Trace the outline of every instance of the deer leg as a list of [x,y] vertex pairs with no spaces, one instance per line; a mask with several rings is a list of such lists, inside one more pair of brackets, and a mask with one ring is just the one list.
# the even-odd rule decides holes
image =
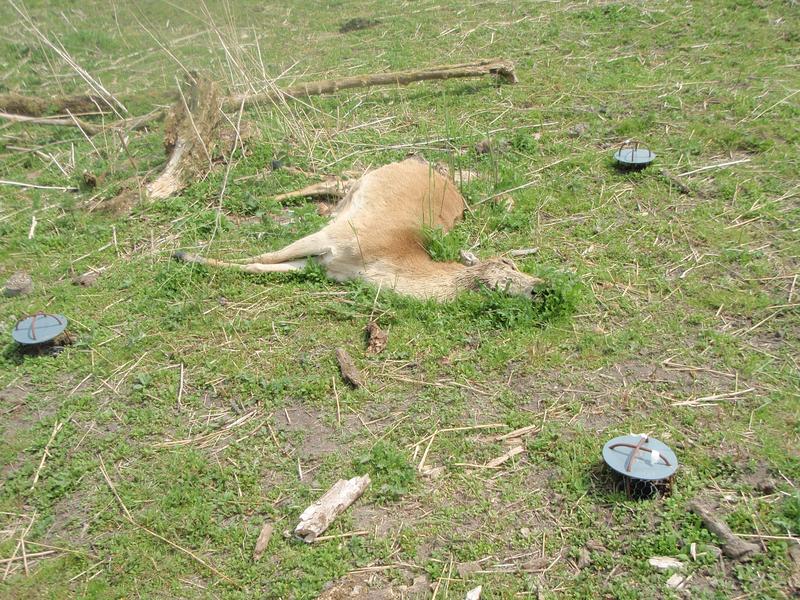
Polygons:
[[218,267],[233,269],[249,273],[287,272],[300,270],[304,268],[308,260],[306,259],[267,264],[256,263],[250,264],[241,264],[233,262],[223,261],[208,258],[197,255],[184,252],[177,252],[172,255],[176,260]]
[[266,253],[248,258],[235,260],[229,262],[240,264],[271,264],[280,263],[313,256],[318,256],[330,252],[331,243],[324,229],[309,235],[294,242],[279,250]]

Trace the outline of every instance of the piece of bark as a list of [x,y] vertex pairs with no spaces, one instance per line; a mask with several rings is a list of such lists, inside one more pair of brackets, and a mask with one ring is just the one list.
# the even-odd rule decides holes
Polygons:
[[146,186],[148,196],[153,199],[167,198],[208,173],[212,167],[212,158],[219,139],[219,129],[222,117],[221,102],[216,86],[208,77],[192,74],[187,76],[183,86],[182,96],[171,108],[165,123],[165,149],[169,159],[161,174],[152,182]]
[[298,524],[293,533],[308,543],[312,542],[327,529],[337,516],[343,512],[362,495],[371,482],[369,474],[365,474],[348,480],[340,480],[333,486],[317,501],[311,505],[300,515]]
[[280,202],[291,199],[302,198],[328,197],[341,198],[345,196],[348,187],[347,183],[337,178],[332,178],[319,183],[309,185],[297,190],[277,195],[272,198],[276,201]]
[[356,388],[363,386],[363,381],[361,373],[348,353],[342,348],[338,348],[336,351],[336,356],[343,379],[349,384]]
[[263,554],[273,534],[273,526],[270,522],[266,522],[263,526],[261,530],[255,545],[253,555],[253,561],[258,561]]
[[650,558],[648,561],[649,565],[659,571],[665,572],[671,570],[683,570],[684,564],[680,561],[671,557],[656,556]]
[[480,600],[482,591],[482,586],[478,586],[467,592],[465,600]]
[[753,554],[761,552],[761,547],[751,542],[747,542],[736,536],[724,521],[720,518],[716,516],[711,508],[699,500],[694,500],[687,505],[691,511],[698,515],[707,529],[718,537],[722,542],[722,549],[724,554],[730,558],[736,560],[748,560]]
[[367,348],[367,352],[371,354],[380,354],[386,348],[388,341],[388,334],[380,328],[375,321],[370,321],[367,326],[366,330],[368,342]]
[[4,297],[12,297],[23,296],[29,294],[33,291],[33,281],[31,277],[28,273],[21,271],[12,274],[7,281],[3,290]]

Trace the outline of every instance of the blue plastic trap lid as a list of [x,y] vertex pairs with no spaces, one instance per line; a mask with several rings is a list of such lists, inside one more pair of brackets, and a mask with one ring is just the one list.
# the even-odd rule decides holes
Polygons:
[[607,465],[613,470],[621,475],[635,479],[652,481],[668,479],[674,474],[678,467],[677,456],[666,444],[652,437],[642,435],[629,435],[617,437],[607,442],[603,449],[603,458]]
[[620,148],[614,155],[614,159],[619,163],[625,166],[645,166],[651,163],[656,157],[655,153],[646,148],[640,148],[638,145],[632,148]]
[[66,329],[68,322],[66,317],[62,315],[54,315],[42,313],[27,317],[18,322],[12,332],[12,336],[15,341],[21,344],[30,345],[40,344],[52,340],[60,334]]

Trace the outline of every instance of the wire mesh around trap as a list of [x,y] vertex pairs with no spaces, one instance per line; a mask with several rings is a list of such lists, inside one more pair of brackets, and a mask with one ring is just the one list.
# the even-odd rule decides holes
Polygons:
[[629,498],[635,500],[644,500],[670,496],[673,489],[674,476],[663,480],[652,481],[635,479],[614,473],[614,490],[623,493]]
[[603,457],[606,464],[615,476],[615,490],[624,492],[629,498],[641,500],[669,495],[672,490],[674,475],[678,467],[677,457],[667,445],[654,438],[642,434],[622,436],[610,440],[603,448]]

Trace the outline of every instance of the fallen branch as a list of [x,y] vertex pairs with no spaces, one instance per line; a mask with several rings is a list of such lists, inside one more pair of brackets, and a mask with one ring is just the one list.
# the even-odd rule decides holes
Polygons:
[[761,552],[761,548],[756,544],[747,542],[736,536],[724,521],[716,516],[710,507],[698,500],[693,500],[689,505],[689,509],[700,517],[706,528],[721,540],[723,553],[730,558],[737,560],[747,560],[753,554]]
[[513,84],[518,81],[514,69],[513,61],[492,59],[463,64],[439,66],[428,69],[372,74],[298,84],[284,90],[274,90],[252,94],[236,95],[225,99],[223,106],[227,109],[238,107],[243,101],[246,105],[327,94],[349,89],[389,85],[401,86],[420,81],[478,77],[488,75],[495,76],[499,81]]
[[105,102],[100,96],[92,95],[83,95],[61,96],[46,99],[38,97],[31,97],[13,93],[0,94],[0,111],[33,117],[40,117],[45,115],[48,111],[56,113],[75,112],[81,113],[98,111]]
[[317,501],[311,505],[300,515],[298,524],[295,529],[294,533],[308,543],[315,541],[329,526],[337,516],[343,512],[362,495],[371,482],[369,475],[365,474],[348,480],[340,480],[332,487]]
[[[334,93],[342,90],[387,85],[405,85],[420,81],[479,77],[488,75],[496,77],[498,81],[514,84],[518,81],[511,60],[491,59],[466,64],[437,66],[426,69],[353,76],[340,79],[315,81],[296,85],[283,90],[277,89],[259,93],[235,95],[224,98],[222,105],[225,110],[236,110],[243,106]],[[111,128],[137,130],[169,115],[168,111],[157,109],[143,116],[126,119],[110,124],[105,127],[71,119],[49,118],[36,119],[51,110],[59,113],[96,111],[106,101],[98,96],[76,96],[53,99],[49,101],[15,94],[0,95],[0,117],[8,120],[42,125],[80,127],[90,136]]]

